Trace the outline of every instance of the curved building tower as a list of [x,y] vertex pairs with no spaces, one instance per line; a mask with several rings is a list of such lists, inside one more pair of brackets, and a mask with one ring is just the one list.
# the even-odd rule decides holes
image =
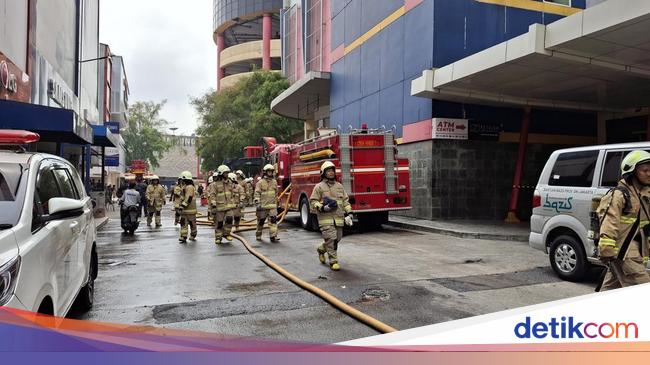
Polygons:
[[280,12],[283,6],[283,0],[214,0],[213,4],[214,12],[213,24],[214,32],[213,36],[218,49],[218,71],[217,90],[234,85],[240,78],[257,69],[274,70],[281,70]]

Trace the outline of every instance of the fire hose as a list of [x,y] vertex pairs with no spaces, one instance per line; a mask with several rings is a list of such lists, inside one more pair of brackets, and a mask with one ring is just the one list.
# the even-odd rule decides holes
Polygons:
[[[256,222],[254,223],[246,223],[239,225],[247,227],[237,229],[231,236],[241,242],[248,251],[269,267],[299,287],[317,296],[340,311],[358,321],[382,333],[388,333],[397,331],[396,329],[358,310],[325,291],[299,278],[275,263],[254,249],[246,239],[236,233],[254,230],[256,229]],[[285,201],[284,210],[279,217],[278,225],[282,223],[287,215],[290,198]],[[208,221],[197,221],[197,225],[213,225]],[[279,196],[278,201],[290,188],[290,184]],[[268,224],[263,227],[268,229]]]

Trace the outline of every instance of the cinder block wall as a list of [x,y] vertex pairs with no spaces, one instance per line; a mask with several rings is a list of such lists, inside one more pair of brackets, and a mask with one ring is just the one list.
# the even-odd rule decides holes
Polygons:
[[[423,219],[472,219],[499,220],[504,219],[507,212],[518,151],[518,144],[488,141],[427,140],[398,146],[399,155],[410,159],[411,198],[413,210],[394,214]],[[561,146],[528,144],[522,186],[534,186],[550,154]],[[520,194],[518,217],[523,220],[528,220],[531,214],[531,202],[534,188],[523,188]]]

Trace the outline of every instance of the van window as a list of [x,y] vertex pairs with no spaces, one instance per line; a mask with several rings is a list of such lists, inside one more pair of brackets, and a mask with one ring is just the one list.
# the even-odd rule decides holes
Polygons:
[[628,150],[624,151],[615,151],[607,152],[603,169],[600,185],[602,187],[615,187],[618,183],[621,178],[621,167],[622,159],[632,150]]
[[570,152],[560,154],[557,159],[553,168],[548,184],[552,186],[589,187],[592,185],[592,181],[594,173],[595,167],[599,152],[600,151],[594,151]]

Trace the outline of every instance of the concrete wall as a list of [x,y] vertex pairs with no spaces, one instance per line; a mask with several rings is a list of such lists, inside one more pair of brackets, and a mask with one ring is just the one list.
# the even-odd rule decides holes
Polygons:
[[[507,212],[518,149],[518,144],[487,141],[428,140],[398,146],[399,155],[410,159],[411,197],[413,209],[398,214],[423,219],[474,219],[499,220],[504,219]],[[528,146],[524,173],[518,211],[518,217],[523,220],[528,220],[531,214],[531,202],[534,189],[542,169],[551,153],[562,146],[534,144]]]

